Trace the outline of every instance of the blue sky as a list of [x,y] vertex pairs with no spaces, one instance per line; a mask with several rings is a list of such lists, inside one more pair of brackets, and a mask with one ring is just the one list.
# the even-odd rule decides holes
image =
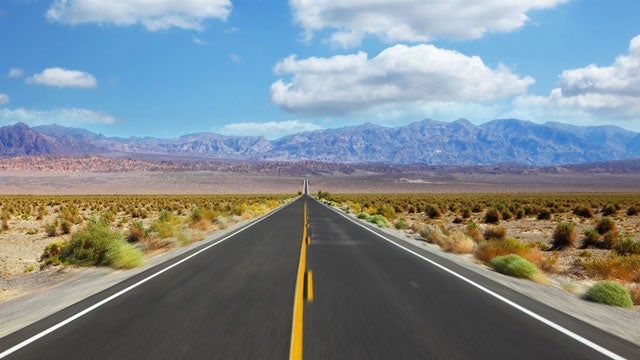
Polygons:
[[464,117],[478,124],[497,118],[513,117],[536,122],[556,121],[582,125],[612,124],[640,132],[640,2],[635,0],[470,0],[453,2],[446,0],[260,0],[166,0],[150,5],[143,0],[0,0],[0,126],[21,121],[31,125],[52,124],[85,128],[111,136],[145,136],[170,137],[205,131],[241,135],[264,135],[271,138],[298,131],[359,124],[367,122],[396,127],[427,118],[449,121]]

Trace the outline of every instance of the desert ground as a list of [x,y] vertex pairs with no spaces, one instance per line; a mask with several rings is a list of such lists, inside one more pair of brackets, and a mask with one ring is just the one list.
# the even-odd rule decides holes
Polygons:
[[[106,172],[48,172],[26,171],[17,172],[3,171],[0,175],[0,194],[12,195],[23,194],[46,195],[103,194],[253,194],[295,193],[301,189],[303,176],[202,171],[182,172],[139,171],[110,173]],[[375,173],[358,170],[352,174],[329,174],[322,176],[309,176],[310,192],[316,192],[320,190],[335,193],[506,193],[531,192],[640,192],[640,174],[591,174],[571,173],[549,174],[483,174],[416,172],[385,174]]]

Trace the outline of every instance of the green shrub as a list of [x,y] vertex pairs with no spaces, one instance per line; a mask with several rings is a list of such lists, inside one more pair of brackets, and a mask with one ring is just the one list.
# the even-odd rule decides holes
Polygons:
[[575,227],[573,223],[559,223],[556,227],[553,234],[552,249],[557,250],[561,250],[568,247],[575,247],[576,243],[576,238]]
[[600,240],[600,234],[594,229],[586,229],[584,233],[584,237],[581,248],[587,248],[591,246],[597,246]]
[[127,241],[130,243],[135,243],[143,240],[147,237],[147,232],[141,220],[133,220],[129,226],[129,233],[127,236]]
[[600,235],[604,235],[606,233],[610,231],[617,231],[617,227],[615,223],[612,219],[608,217],[604,217],[598,221],[595,229]]
[[377,212],[379,215],[384,216],[387,220],[391,220],[395,218],[395,210],[393,206],[385,203],[383,203],[378,207]]
[[601,241],[598,243],[598,247],[602,248],[603,249],[612,249],[613,245],[619,241],[620,235],[617,231],[608,231],[601,237]]
[[408,229],[408,225],[401,219],[397,220],[394,225],[396,229],[400,230],[404,230]]
[[640,255],[640,242],[639,242],[627,237],[620,239],[613,244],[612,249],[617,254],[622,256],[629,255]]
[[578,216],[586,218],[592,218],[593,216],[593,212],[591,208],[592,207],[585,206],[579,205],[581,206],[577,206],[573,209],[573,213]]
[[494,257],[501,256],[512,254],[515,254],[521,256],[526,259],[535,264],[538,264],[542,261],[541,251],[534,246],[525,244],[513,238],[508,237],[502,240],[496,240],[480,242],[475,250],[475,256],[480,260],[488,264]]
[[426,214],[432,219],[437,219],[441,217],[443,215],[442,214],[438,206],[434,205],[430,205],[427,209]]
[[586,298],[595,302],[596,302],[613,306],[624,307],[632,307],[633,303],[630,295],[627,289],[623,286],[617,283],[609,281],[603,281],[597,283],[588,289],[586,293]]
[[385,217],[381,215],[374,215],[370,217],[369,222],[376,224],[379,227],[389,227],[390,225],[386,217]]
[[66,241],[57,241],[47,245],[44,250],[40,260],[44,260],[50,257],[55,257],[59,255],[66,245]]
[[521,208],[517,209],[515,216],[516,219],[523,219],[525,216],[525,210]]
[[468,208],[464,208],[462,211],[461,215],[463,219],[469,219],[472,213],[470,209]]
[[465,230],[465,233],[475,241],[477,242],[483,239],[483,235],[481,231],[479,226],[472,220],[469,220],[468,224]]
[[69,242],[59,254],[59,258],[63,261],[75,264],[88,266],[95,265],[109,265],[119,268],[126,268],[139,265],[143,260],[143,256],[140,250],[127,243],[119,233],[110,230],[106,224],[91,219],[85,228],[73,234]]
[[515,254],[511,254],[509,255],[496,257],[490,261],[491,265],[498,272],[511,276],[530,279],[539,273],[539,269],[534,264]]
[[486,211],[484,219],[484,222],[488,224],[495,224],[499,223],[500,220],[502,220],[502,215],[495,207],[491,207]]
[[614,215],[617,213],[617,209],[616,206],[612,205],[607,205],[602,208],[601,212],[603,216],[609,216]]
[[506,230],[504,227],[498,226],[490,226],[485,229],[483,236],[485,240],[503,240],[506,236]]
[[47,237],[55,237],[57,234],[57,229],[58,225],[57,222],[52,222],[54,223],[46,223],[45,226],[45,233]]
[[366,221],[368,221],[370,220],[370,216],[369,214],[364,212],[359,212],[357,216],[358,219],[362,219]]
[[65,235],[71,233],[72,225],[73,224],[69,221],[65,219],[63,219],[60,223],[60,232]]
[[537,216],[537,219],[540,220],[549,220],[551,217],[551,210],[547,208],[541,210],[540,211]]

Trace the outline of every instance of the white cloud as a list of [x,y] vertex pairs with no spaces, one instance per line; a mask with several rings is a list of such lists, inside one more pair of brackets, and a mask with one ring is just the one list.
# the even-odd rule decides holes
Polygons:
[[387,42],[409,41],[414,42],[423,42],[435,39],[474,39],[482,37],[486,32],[509,32],[525,26],[529,19],[526,13],[536,9],[552,8],[569,0],[380,0],[289,0],[296,21],[304,30],[308,40],[316,32],[323,29],[331,29],[330,41],[345,47],[358,45],[365,34],[372,34]]
[[96,79],[90,74],[81,71],[71,70],[56,67],[46,69],[41,73],[36,74],[26,79],[26,83],[31,84],[59,87],[92,88],[94,88],[98,85]]
[[217,130],[222,134],[244,136],[264,136],[269,139],[275,139],[287,135],[307,131],[319,130],[321,127],[310,122],[305,122],[297,120],[279,121],[261,122],[245,122],[228,124]]
[[0,93],[0,105],[4,105],[9,103],[10,102],[10,98],[9,95],[2,93]]
[[207,45],[207,42],[199,38],[195,37],[193,37],[193,42],[198,45],[205,46]]
[[8,76],[11,78],[18,78],[23,76],[24,72],[22,69],[18,68],[11,68],[9,71]]
[[548,96],[520,96],[513,102],[516,108],[515,112],[525,115],[529,112],[532,117],[548,117],[565,118],[570,117],[576,120],[589,121],[605,120],[610,121],[627,122],[631,120],[637,121],[636,127],[640,125],[640,35],[631,40],[628,54],[617,57],[612,65],[602,67],[592,64],[582,68],[566,70],[559,77],[559,87],[552,90]]
[[231,10],[232,5],[230,0],[161,0],[157,1],[141,0],[112,0],[108,1],[88,0],[55,0],[48,10],[46,15],[49,20],[72,25],[87,23],[110,24],[118,26],[129,26],[140,23],[149,31],[155,31],[174,27],[193,30],[203,30],[202,22],[210,18],[226,20]]
[[426,107],[430,104],[445,102],[460,102],[487,103],[526,92],[527,87],[535,82],[531,77],[521,77],[500,64],[496,69],[488,68],[478,56],[470,57],[455,51],[440,49],[431,45],[419,45],[413,46],[397,45],[386,49],[370,60],[365,52],[349,55],[340,55],[327,58],[310,58],[298,60],[294,54],[277,63],[273,70],[277,74],[290,77],[290,79],[281,79],[272,84],[270,96],[272,101],[289,112],[322,115],[341,115],[386,108]]
[[234,62],[237,63],[239,63],[242,59],[238,54],[232,53],[230,54],[229,55],[229,59]]
[[73,126],[83,124],[113,124],[117,122],[116,118],[108,114],[98,111],[74,108],[61,109],[57,109],[46,111],[42,111],[20,108],[15,109],[0,109],[0,122],[9,123],[23,122],[32,126],[54,124],[69,126]]

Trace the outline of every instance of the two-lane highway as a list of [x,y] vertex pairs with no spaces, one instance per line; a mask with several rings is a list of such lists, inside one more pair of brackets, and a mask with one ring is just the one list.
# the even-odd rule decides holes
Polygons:
[[[0,340],[0,354],[13,347],[5,356],[12,359],[275,359],[296,358],[291,350],[298,348],[305,359],[566,359],[639,358],[640,348],[630,343],[563,314],[436,256],[381,234],[378,230],[361,225],[304,195],[298,200],[243,230],[145,272]],[[313,301],[298,301],[302,316],[294,317],[294,299],[297,295],[296,288],[313,292]],[[308,210],[310,243],[303,242],[305,206]],[[302,285],[299,275],[312,270],[312,280]]]

